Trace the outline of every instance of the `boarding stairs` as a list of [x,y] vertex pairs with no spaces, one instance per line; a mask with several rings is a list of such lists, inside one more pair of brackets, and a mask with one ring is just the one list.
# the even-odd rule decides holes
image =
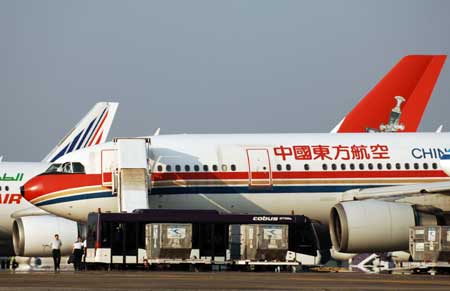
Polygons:
[[144,209],[149,207],[148,198],[149,181],[148,168],[148,150],[150,143],[150,138],[116,138],[112,141],[115,143],[115,149],[111,150],[106,150],[102,152],[102,185],[106,187],[111,187],[113,195],[117,195],[118,212],[131,212],[137,209]]

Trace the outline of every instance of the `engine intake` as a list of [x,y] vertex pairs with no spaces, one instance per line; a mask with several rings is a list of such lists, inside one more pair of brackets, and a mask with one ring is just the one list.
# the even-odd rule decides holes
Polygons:
[[48,245],[53,238],[55,233],[59,235],[62,242],[61,255],[67,255],[71,253],[73,247],[73,243],[76,239],[79,233],[77,222],[62,218],[49,215],[43,215],[41,216],[28,216],[17,218],[13,223],[13,235],[12,233],[14,251],[17,256],[22,256],[31,257],[38,256],[40,257],[51,256],[51,249]]

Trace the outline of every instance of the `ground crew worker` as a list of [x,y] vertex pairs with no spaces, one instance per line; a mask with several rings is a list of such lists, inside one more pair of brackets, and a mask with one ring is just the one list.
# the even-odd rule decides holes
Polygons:
[[58,234],[55,234],[54,236],[54,240],[51,241],[50,244],[49,244],[52,250],[52,254],[54,263],[54,268],[55,272],[60,269],[61,253],[60,249],[61,250],[62,243],[60,239]]
[[77,271],[81,269],[81,262],[83,254],[83,243],[81,237],[78,237],[77,241],[73,244],[73,251],[74,259],[73,264],[74,262],[74,267],[75,271]]

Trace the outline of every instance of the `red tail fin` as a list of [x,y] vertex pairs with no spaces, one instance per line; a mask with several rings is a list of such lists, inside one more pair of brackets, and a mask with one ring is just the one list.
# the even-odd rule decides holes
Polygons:
[[395,96],[402,96],[405,100],[401,107],[401,112],[399,123],[403,125],[404,129],[399,131],[410,132],[415,132],[419,125],[428,102],[443,65],[446,59],[446,55],[411,55],[403,58],[398,63],[357,105],[344,119],[337,132],[364,132],[368,128],[380,130],[380,124],[387,124],[391,117],[391,112],[397,103]]

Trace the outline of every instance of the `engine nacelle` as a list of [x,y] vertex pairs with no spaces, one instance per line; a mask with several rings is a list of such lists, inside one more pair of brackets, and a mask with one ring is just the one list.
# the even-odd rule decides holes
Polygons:
[[357,255],[358,254],[352,253],[348,253],[338,252],[333,246],[330,251],[331,255],[331,256],[334,260],[341,261],[348,261]]
[[77,222],[62,218],[50,215],[43,215],[41,216],[26,216],[15,219],[13,226],[13,243],[15,254],[18,256],[23,256],[30,257],[37,256],[42,257],[51,256],[52,249],[48,245],[54,237],[55,234],[59,234],[60,239],[62,243],[61,254],[63,255],[67,255],[71,253],[73,248],[73,243],[76,239],[78,235],[78,227]]
[[415,210],[413,206],[409,204],[371,200],[353,201],[339,203],[332,208],[330,216],[330,233],[333,244],[337,251],[354,253],[377,252],[383,252],[404,250],[408,250],[409,244],[409,228],[413,226],[420,225],[424,222],[428,225],[437,224],[437,218],[429,214],[422,214]]

